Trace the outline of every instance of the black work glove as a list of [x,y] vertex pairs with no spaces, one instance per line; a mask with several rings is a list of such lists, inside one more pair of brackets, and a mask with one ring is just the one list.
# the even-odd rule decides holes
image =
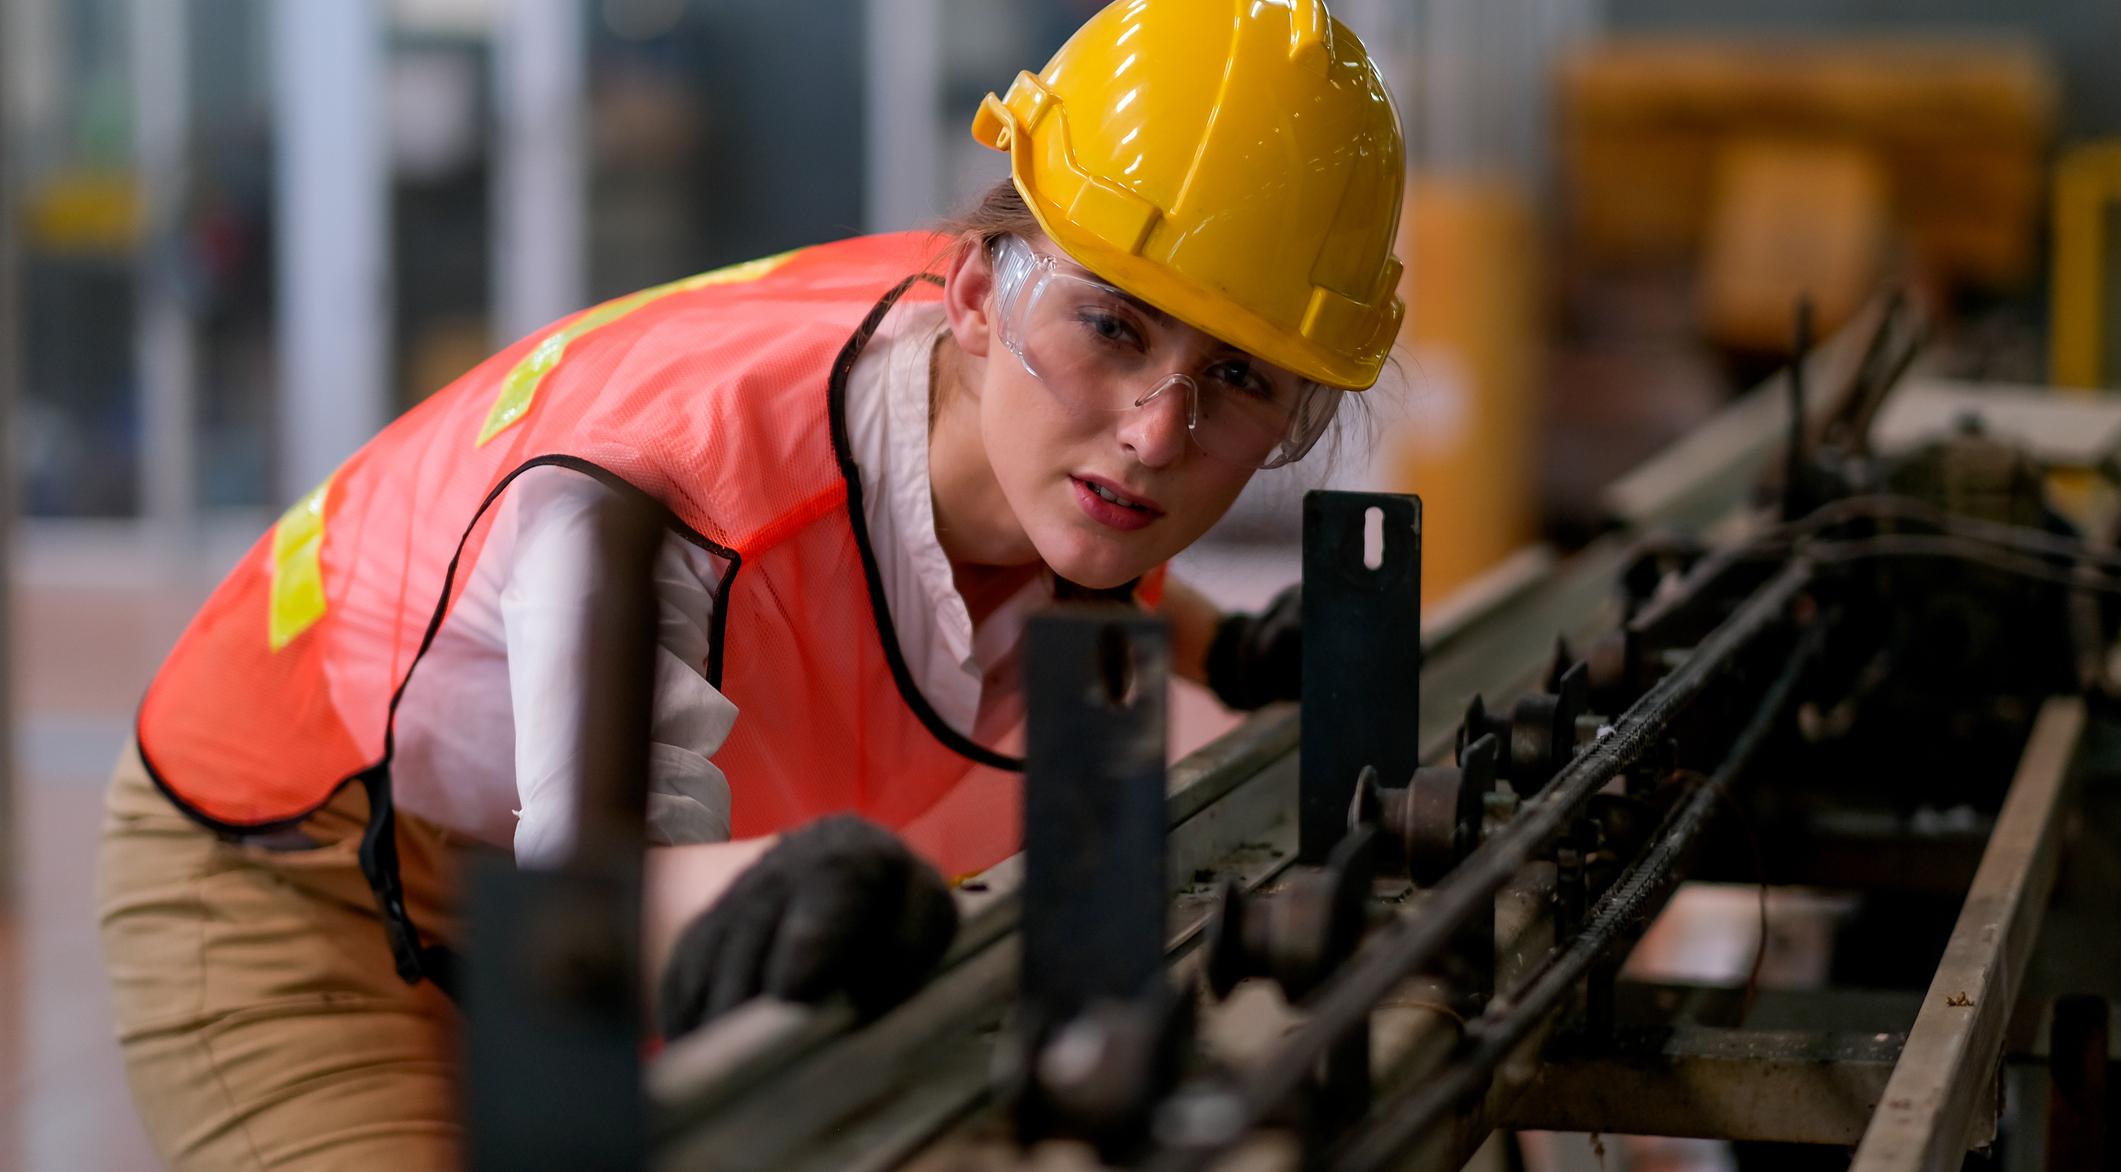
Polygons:
[[1230,613],[1219,622],[1205,658],[1206,683],[1226,707],[1251,711],[1274,701],[1299,699],[1302,672],[1301,583],[1281,591],[1262,614]]
[[676,1037],[760,994],[812,1003],[844,991],[864,1017],[873,1016],[903,1000],[922,984],[943,957],[958,927],[955,903],[943,879],[890,832],[855,815],[830,816],[789,833],[738,876],[725,893],[684,929],[661,976],[656,1021],[662,1036]]

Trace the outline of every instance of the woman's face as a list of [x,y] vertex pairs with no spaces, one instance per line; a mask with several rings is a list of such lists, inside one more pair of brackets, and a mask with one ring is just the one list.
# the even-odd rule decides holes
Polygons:
[[[964,354],[957,393],[975,400],[977,432],[1001,515],[986,519],[999,530],[1013,526],[1029,549],[1058,575],[1092,589],[1119,586],[1163,563],[1195,541],[1226,512],[1256,467],[1208,454],[1188,432],[1188,386],[1171,376],[1187,375],[1196,387],[1241,378],[1288,377],[1125,295],[1099,297],[1086,286],[1071,284],[1040,307],[1047,333],[1027,352],[1041,373],[1036,375],[1004,341],[990,262],[976,246],[953,266],[945,295],[953,337]],[[1027,239],[1033,251],[1056,258],[1059,273],[1087,276],[1040,236]],[[1162,384],[1164,390],[1139,407],[1131,404]],[[1022,349],[1025,330],[1019,316],[1013,338]],[[939,519],[950,510],[938,501]]]

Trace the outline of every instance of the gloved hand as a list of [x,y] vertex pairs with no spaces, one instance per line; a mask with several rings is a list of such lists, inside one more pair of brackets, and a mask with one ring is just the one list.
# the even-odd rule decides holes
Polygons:
[[682,930],[660,979],[656,1026],[665,1038],[680,1035],[760,994],[813,1003],[843,991],[865,1017],[881,1013],[913,993],[941,960],[957,929],[956,905],[942,878],[889,831],[853,815],[833,815],[788,833],[735,879],[726,892]]
[[1205,658],[1206,683],[1225,706],[1239,710],[1253,710],[1275,701],[1299,698],[1302,662],[1301,583],[1281,591],[1262,614],[1230,613],[1219,622]]

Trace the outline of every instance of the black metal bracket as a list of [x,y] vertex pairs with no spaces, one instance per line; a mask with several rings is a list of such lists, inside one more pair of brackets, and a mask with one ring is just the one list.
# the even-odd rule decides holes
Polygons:
[[469,1122],[467,1167],[479,1170],[639,1169],[648,1166],[648,1124],[641,1064],[641,1021],[637,1006],[638,917],[614,916],[613,909],[641,906],[637,876],[520,869],[507,859],[471,859],[464,881],[469,946],[466,965],[467,1059],[464,1111]]
[[1412,495],[1315,490],[1304,501],[1302,721],[1300,739],[1299,862],[1322,865],[1346,833],[1349,806],[1364,767],[1374,768],[1387,784],[1402,784],[1419,765],[1420,583],[1421,501]]
[[1088,1139],[1107,1153],[1121,1153],[1145,1139],[1150,1114],[1177,1077],[1177,1061],[1190,1034],[1192,1000],[1169,989],[1162,966],[1166,938],[1165,787],[1169,638],[1163,621],[1124,607],[1093,604],[1060,608],[1032,619],[1024,635],[1028,716],[1025,791],[1025,868],[1016,1071],[1012,1072],[1019,1136],[1026,1142],[1062,1135]]
[[597,595],[585,612],[586,676],[579,691],[578,759],[582,761],[575,840],[565,859],[548,871],[519,867],[511,860],[474,860],[464,881],[468,948],[463,978],[466,1025],[464,1105],[468,1167],[479,1170],[637,1169],[647,1166],[649,1135],[641,1064],[640,931],[649,729],[653,693],[656,614],[651,575],[668,514],[638,493],[611,493],[598,501],[592,521]]

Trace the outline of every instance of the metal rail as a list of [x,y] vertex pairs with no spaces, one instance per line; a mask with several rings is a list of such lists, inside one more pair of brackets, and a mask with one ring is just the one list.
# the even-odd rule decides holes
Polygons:
[[1968,1146],[1967,1128],[1976,1096],[1991,1085],[2008,1026],[2057,873],[2062,808],[2087,718],[2082,699],[2056,697],[2043,707],[1956,925],[1878,1110],[1856,1152],[1851,1172],[1901,1172],[1958,1169]]
[[[1425,680],[1441,680],[1421,715],[1424,760],[1449,754],[1459,703],[1470,692],[1508,693],[1535,679],[1549,652],[1554,629],[1577,633],[1613,620],[1612,579],[1627,552],[1623,539],[1608,539],[1536,579],[1506,565],[1491,589],[1473,588],[1481,600],[1427,624]],[[1294,706],[1276,706],[1251,717],[1233,731],[1172,765],[1168,776],[1169,874],[1183,880],[1246,842],[1265,840],[1294,807],[1299,716]],[[748,1100],[810,1054],[844,1036],[855,1023],[845,1010],[761,1000],[671,1045],[646,1072],[650,1096],[660,1109],[656,1130],[667,1143],[735,1100]],[[1011,936],[1019,917],[1020,855],[975,878],[959,893],[963,926],[943,969],[946,974]],[[1007,998],[1007,981],[980,985],[958,1008],[968,1019],[990,1011],[984,997]],[[865,1028],[886,1033],[898,1032],[896,1013]],[[1195,924],[1178,932],[1173,943],[1191,937]]]
[[[740,1147],[790,1166],[842,1167],[857,1136],[864,1168],[905,1158],[976,1107],[987,1091],[982,1071],[992,1046],[980,1031],[1003,1013],[1014,977],[1012,950],[1021,860],[1013,860],[978,878],[984,891],[967,896],[965,926],[938,982],[892,1015],[858,1028],[841,1010],[760,1003],[670,1047],[646,1074],[651,1099],[659,1109],[657,1152],[674,1167],[692,1153],[727,1163]],[[1513,694],[1537,682],[1558,632],[1575,639],[1608,629],[1620,617],[1613,587],[1639,533],[1664,525],[1690,525],[1725,516],[1738,505],[1782,433],[1782,399],[1773,381],[1754,390],[1705,429],[1644,463],[1610,500],[1616,530],[1557,565],[1520,557],[1468,591],[1464,605],[1432,612],[1425,621],[1421,757],[1431,762],[1448,756],[1465,696]],[[1267,711],[1171,768],[1169,874],[1181,882],[1199,868],[1226,864],[1249,843],[1293,837],[1293,825],[1275,826],[1294,806],[1297,714],[1287,707]],[[844,1113],[806,1097],[833,1067],[858,1076],[835,1101],[901,1093],[916,1070],[952,1071],[850,1123]],[[1454,1023],[1430,1013],[1387,1009],[1378,1015],[1401,1045],[1428,1053],[1456,1036]],[[1859,358],[1860,330],[1850,330],[1818,349],[1808,367],[1818,384],[1840,385]],[[1254,853],[1235,870],[1249,885],[1267,881],[1288,860]],[[1182,896],[1171,944],[1182,953],[1198,923]],[[848,1068],[838,1058],[856,1047],[873,1059]],[[1826,395],[1809,404],[1816,419],[1833,406]],[[958,1039],[936,1050],[937,1032]]]
[[1511,994],[1499,998],[1489,1012],[1468,1025],[1471,1046],[1442,1077],[1428,1081],[1402,1104],[1383,1103],[1379,1120],[1350,1139],[1335,1166],[1347,1172],[1384,1168],[1457,1103],[1480,1089],[1494,1071],[1595,963],[1639,935],[1676,881],[1685,854],[1767,737],[1787,712],[1797,684],[1820,650],[1823,627],[1814,626],[1768,688],[1760,706],[1732,744],[1732,749],[1710,779],[1693,789],[1657,833],[1655,845],[1608,890],[1578,936]]
[[1773,577],[1709,635],[1684,664],[1653,686],[1615,723],[1614,730],[1565,767],[1504,831],[1490,838],[1428,895],[1418,914],[1399,920],[1317,995],[1309,1018],[1271,1062],[1242,1083],[1225,1131],[1189,1135],[1190,1147],[1167,1150],[1151,1167],[1168,1170],[1199,1169],[1227,1151],[1295,1095],[1331,1049],[1352,1030],[1366,1028],[1370,1013],[1402,982],[1442,956],[1454,932],[1565,828],[1569,817],[1592,794],[1643,756],[1675,718],[1729,667],[1737,654],[1781,622],[1790,604],[1812,580],[1813,568],[1798,560]]

